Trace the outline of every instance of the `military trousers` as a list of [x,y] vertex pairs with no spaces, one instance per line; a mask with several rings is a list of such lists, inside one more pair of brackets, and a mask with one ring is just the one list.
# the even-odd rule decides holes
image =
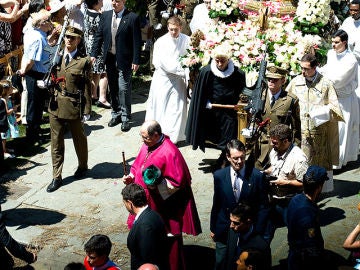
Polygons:
[[66,126],[67,125],[72,135],[73,142],[78,160],[78,168],[87,168],[88,158],[88,148],[87,139],[83,125],[80,119],[71,120],[58,118],[56,115],[49,114],[50,123],[51,139],[51,150],[53,169],[53,179],[62,179],[62,175],[61,177],[64,162],[65,146],[64,139],[64,135],[67,129]]

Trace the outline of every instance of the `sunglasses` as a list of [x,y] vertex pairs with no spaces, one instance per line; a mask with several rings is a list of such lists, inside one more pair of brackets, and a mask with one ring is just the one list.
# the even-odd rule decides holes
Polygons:
[[75,38],[75,36],[67,35],[65,35],[65,39],[66,38],[70,40],[74,40]]

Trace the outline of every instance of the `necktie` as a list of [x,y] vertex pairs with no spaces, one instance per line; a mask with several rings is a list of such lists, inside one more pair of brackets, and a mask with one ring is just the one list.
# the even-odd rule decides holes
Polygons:
[[276,100],[274,95],[273,97],[272,95],[270,107],[272,108]]
[[234,194],[236,201],[237,203],[240,197],[240,191],[241,193],[240,186],[240,178],[236,172],[235,176],[234,187],[233,186],[234,190]]
[[66,67],[69,63],[69,54],[66,54],[65,61],[65,65]]

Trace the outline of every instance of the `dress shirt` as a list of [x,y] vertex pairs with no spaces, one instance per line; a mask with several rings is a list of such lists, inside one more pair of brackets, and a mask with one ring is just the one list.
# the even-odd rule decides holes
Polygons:
[[[241,192],[242,187],[243,183],[243,180],[245,172],[245,167],[244,167],[238,172],[236,172],[231,166],[231,182],[235,197],[235,183],[236,177],[238,177],[240,181],[239,186],[239,191]],[[240,198],[236,198],[237,200]]]
[[125,8],[120,11],[121,12],[116,13],[113,10],[112,25],[112,44],[110,50],[110,51],[112,54],[116,54],[116,41],[115,39],[118,28],[118,27],[120,24],[122,16],[124,12]]

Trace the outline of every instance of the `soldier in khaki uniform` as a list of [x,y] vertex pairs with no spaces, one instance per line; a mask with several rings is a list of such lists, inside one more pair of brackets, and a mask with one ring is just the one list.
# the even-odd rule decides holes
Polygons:
[[298,98],[294,94],[290,94],[282,88],[286,81],[287,70],[270,64],[267,68],[266,76],[268,87],[263,115],[263,120],[270,118],[270,123],[262,132],[255,148],[255,153],[256,161],[255,166],[261,170],[270,165],[269,160],[269,154],[272,149],[268,132],[270,129],[278,124],[286,124],[292,128],[295,142],[299,145],[301,140],[301,136],[299,106]]
[[91,63],[90,58],[81,55],[77,48],[82,38],[83,32],[75,27],[69,26],[66,29],[64,40],[65,45],[63,57],[60,65],[55,71],[55,77],[58,83],[54,86],[54,92],[51,98],[49,106],[49,113],[51,133],[51,148],[53,168],[53,179],[51,183],[47,188],[47,192],[52,192],[58,189],[62,184],[62,179],[61,175],[64,161],[64,134],[66,130],[65,124],[67,124],[72,134],[74,145],[78,159],[78,168],[73,176],[78,179],[84,176],[88,168],[88,152],[87,139],[82,122],[83,117],[88,118],[91,111]]

